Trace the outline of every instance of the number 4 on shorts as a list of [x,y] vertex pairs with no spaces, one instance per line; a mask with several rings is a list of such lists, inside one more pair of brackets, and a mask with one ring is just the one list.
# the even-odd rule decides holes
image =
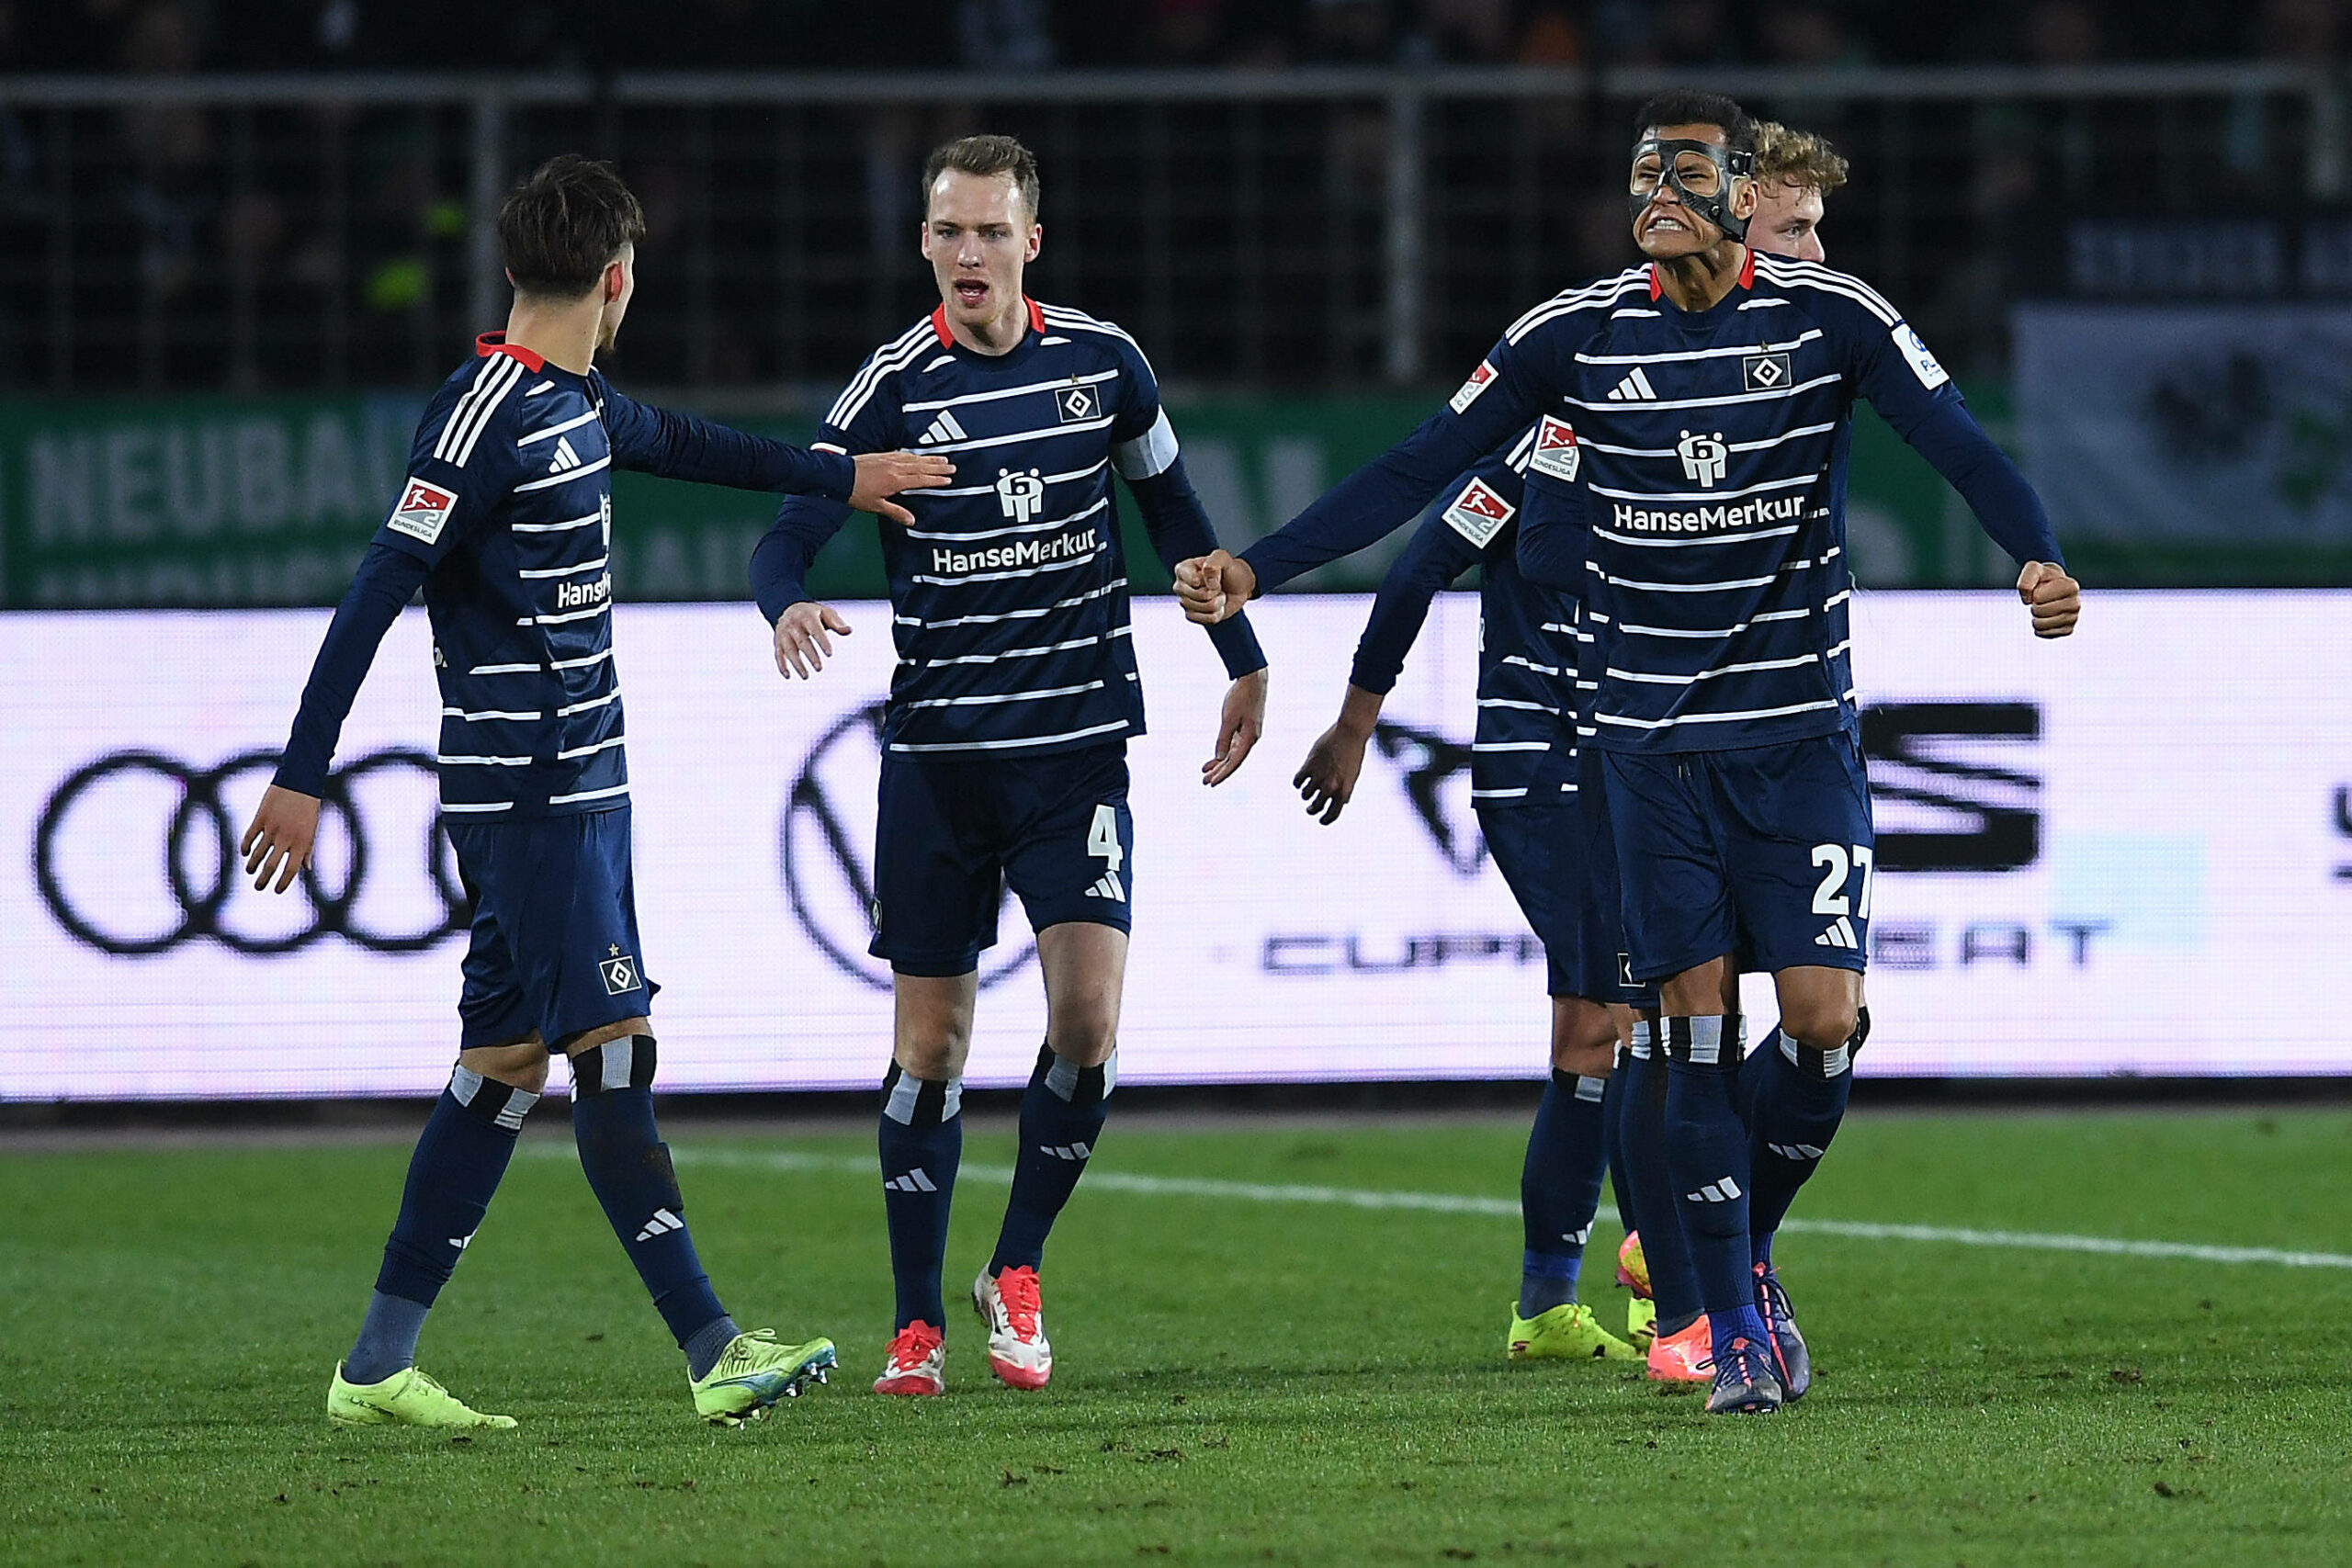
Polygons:
[[1106,865],[1101,875],[1087,890],[1087,896],[1125,903],[1126,897],[1119,874],[1124,861],[1124,851],[1119,837],[1117,814],[1113,805],[1102,803],[1096,806],[1087,839],[1087,854],[1104,860]]

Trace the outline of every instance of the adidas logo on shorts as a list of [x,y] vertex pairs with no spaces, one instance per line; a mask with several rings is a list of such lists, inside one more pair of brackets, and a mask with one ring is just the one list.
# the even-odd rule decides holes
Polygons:
[[1106,872],[1087,890],[1086,897],[1122,902],[1126,900],[1119,875],[1114,872]]
[[1816,945],[1850,951],[1859,951],[1860,944],[1855,929],[1848,918],[1841,915],[1831,923],[1827,930],[1815,938]]
[[1693,1201],[1717,1202],[1727,1201],[1739,1198],[1743,1193],[1735,1179],[1727,1176],[1715,1181],[1711,1181],[1696,1190],[1685,1194],[1686,1200]]

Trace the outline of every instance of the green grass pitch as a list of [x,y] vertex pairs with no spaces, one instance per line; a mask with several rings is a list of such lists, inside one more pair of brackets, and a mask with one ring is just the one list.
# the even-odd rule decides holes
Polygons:
[[[480,1406],[517,1414],[521,1430],[470,1438],[329,1428],[321,1401],[368,1285],[407,1156],[398,1144],[0,1152],[0,1561],[31,1562],[660,1563],[1563,1562],[1591,1564],[2346,1562],[2352,1548],[2352,1271],[1792,1235],[1781,1258],[1820,1368],[1812,1397],[1776,1418],[1706,1418],[1697,1400],[1605,1365],[1507,1366],[1500,1354],[1521,1240],[1511,1218],[1082,1187],[1050,1247],[1045,1279],[1057,1376],[1043,1394],[1017,1395],[988,1380],[973,1318],[952,1314],[947,1399],[887,1402],[867,1393],[888,1326],[888,1282],[870,1132],[773,1136],[678,1123],[682,1174],[702,1256],[739,1319],[840,1341],[842,1375],[760,1426],[727,1432],[693,1421],[679,1361],[581,1179],[549,1107],[427,1331],[421,1363]],[[2352,1252],[2352,1112],[1856,1115],[1799,1213],[1821,1218]],[[1390,1192],[1514,1195],[1524,1124],[1504,1117],[1417,1123],[1159,1121],[1112,1122],[1096,1170]],[[1005,1189],[973,1180],[959,1194],[949,1294],[984,1260]],[[1596,1231],[1585,1295],[1622,1322],[1606,1225]],[[1009,1133],[985,1122],[968,1139],[967,1166],[1007,1166]]]

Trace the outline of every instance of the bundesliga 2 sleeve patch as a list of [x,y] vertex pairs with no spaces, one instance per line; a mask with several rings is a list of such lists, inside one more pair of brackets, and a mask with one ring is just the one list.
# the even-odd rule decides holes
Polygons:
[[1442,514],[1444,521],[1475,547],[1483,551],[1516,512],[1513,506],[1482,479],[1475,477]]
[[456,492],[418,479],[409,478],[402,498],[388,521],[389,528],[429,545],[435,543],[457,502]]
[[1541,419],[1528,461],[1532,469],[1566,483],[1575,482],[1580,464],[1580,453],[1573,429],[1567,422],[1547,414]]
[[1938,362],[1917,333],[1905,322],[1899,322],[1892,329],[1894,345],[1925,388],[1933,390],[1950,380],[1949,375]]
[[1483,360],[1449,401],[1449,405],[1456,414],[1464,413],[1495,378],[1498,373],[1489,362]]

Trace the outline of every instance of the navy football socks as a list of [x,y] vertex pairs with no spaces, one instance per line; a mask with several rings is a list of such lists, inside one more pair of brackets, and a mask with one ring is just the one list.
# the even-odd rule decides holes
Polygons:
[[582,1168],[616,1233],[682,1351],[727,1316],[700,1263],[683,1216],[684,1205],[669,1151],[658,1135],[650,1088],[656,1066],[655,1042],[649,1034],[615,1039],[576,1054],[571,1059],[573,1129]]
[[1518,1316],[1528,1320],[1551,1308],[1575,1302],[1582,1255],[1598,1204],[1605,1157],[1603,1132],[1605,1080],[1553,1069],[1539,1105],[1527,1145],[1521,1181],[1524,1247]]
[[1770,1342],[1756,1306],[1749,1239],[1749,1188],[1752,1182],[1747,1130],[1736,1103],[1739,1058],[1736,1021],[1716,1017],[1668,1017],[1659,1021],[1659,1032],[1669,1062],[1666,1109],[1668,1165],[1674,1196],[1715,1347],[1722,1348],[1742,1335],[1765,1345]]
[[1800,1189],[1814,1173],[1843,1119],[1852,1088],[1851,1056],[1867,1036],[1869,1022],[1865,1008],[1849,1042],[1826,1053],[1800,1044],[1775,1029],[1742,1067],[1743,1091],[1749,1104],[1750,1150],[1753,1184],[1749,1214],[1752,1262],[1770,1265],[1774,1236]]
[[1042,1048],[1023,1098],[1019,1125],[1019,1149],[1012,1194],[989,1272],[992,1276],[1010,1267],[1039,1268],[1047,1234],[1079,1183],[1107,1118],[1107,1099],[1116,1082],[1116,1051],[1097,1067],[1079,1067],[1046,1046]]
[[1674,1197],[1666,1148],[1666,1106],[1669,1075],[1668,1064],[1654,1043],[1656,1025],[1636,1021],[1625,1075],[1623,1139],[1634,1219],[1640,1231],[1660,1336],[1671,1336],[1689,1326],[1701,1314],[1700,1292]]
[[437,1100],[413,1153],[398,1217],[387,1244],[376,1287],[357,1340],[345,1359],[344,1376],[354,1384],[372,1384],[413,1365],[415,1347],[428,1311],[480,1224],[507,1168],[524,1117],[540,1097],[459,1067]]
[[884,1078],[878,1144],[888,1229],[896,1294],[895,1328],[920,1321],[944,1332],[946,1324],[941,1283],[952,1199],[962,1147],[961,1080],[933,1081],[915,1078],[894,1061]]

